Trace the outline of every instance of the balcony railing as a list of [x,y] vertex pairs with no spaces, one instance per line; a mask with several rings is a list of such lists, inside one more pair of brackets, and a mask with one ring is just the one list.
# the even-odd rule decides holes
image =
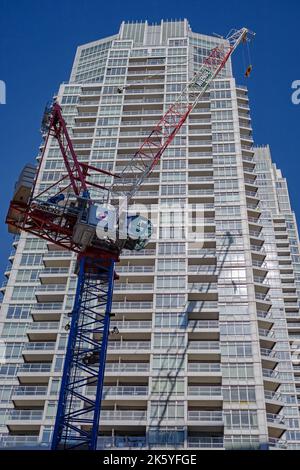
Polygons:
[[270,413],[267,413],[267,421],[271,423],[277,424],[284,425],[284,417],[282,416]]
[[188,371],[193,372],[202,372],[207,373],[205,372],[212,373],[217,373],[221,372],[221,365],[218,363],[195,363],[189,362],[188,365]]
[[128,372],[145,372],[149,371],[149,363],[141,363],[137,362],[133,363],[108,363],[110,362],[106,363],[106,369],[105,367],[106,372],[115,372],[119,373],[123,372],[127,373]]
[[9,411],[8,416],[8,420],[19,420],[32,421],[41,420],[43,417],[43,410],[18,410],[14,409]]
[[69,258],[72,257],[72,253],[68,251],[49,251],[43,254],[43,256],[47,258],[52,257],[65,257]]
[[23,349],[26,351],[31,350],[54,350],[55,348],[55,342],[33,342],[31,343],[27,343],[25,344]]
[[[104,386],[103,391],[104,397],[111,396],[147,396],[148,394],[148,386]],[[96,389],[94,389],[93,392],[94,394]]]
[[132,350],[146,349],[150,349],[151,345],[151,341],[141,341],[137,342],[131,341],[133,342],[121,341],[112,341],[108,343],[108,349],[111,350],[125,349]]
[[65,274],[69,273],[69,268],[57,267],[53,267],[51,268],[46,268],[40,271],[39,275],[54,274]]
[[222,394],[222,388],[219,386],[189,386],[188,389],[188,395],[197,396],[210,396],[208,397],[221,396]]
[[260,348],[261,354],[264,356],[272,358],[276,357],[276,351],[275,351],[271,349],[264,348]]
[[115,286],[114,290],[117,291],[126,290],[124,291],[133,290],[137,290],[141,291],[146,290],[152,291],[154,289],[154,285],[149,283],[116,283]]
[[28,326],[28,330],[55,330],[59,329],[59,322],[33,322]]
[[223,437],[206,437],[202,436],[200,437],[188,437],[187,444],[188,448],[196,448],[194,449],[201,448],[224,448]]
[[143,273],[154,272],[155,268],[155,266],[137,266],[132,265],[128,266],[118,266],[117,269],[119,273],[134,273],[138,272],[139,273]]
[[277,392],[273,392],[268,390],[265,390],[264,393],[265,399],[268,400],[273,400],[280,401],[282,400],[282,396],[281,394]]
[[218,350],[220,347],[220,345],[218,341],[189,341],[189,343],[188,345],[190,349],[205,350]]
[[18,368],[18,371],[32,373],[39,372],[43,373],[47,373],[51,371],[52,365],[53,364],[45,363],[23,363],[25,364],[20,364]]
[[111,328],[116,327],[120,329],[130,329],[128,330],[135,329],[147,329],[151,328],[153,322],[145,320],[141,320],[139,321],[112,321],[110,324]]
[[108,410],[102,409],[101,414],[101,419],[107,421],[120,420],[125,421],[129,420],[130,421],[137,421],[146,420],[147,415],[147,411],[145,410]]
[[189,320],[188,322],[188,326],[189,328],[198,329],[218,329],[219,327],[219,322],[216,320],[207,321],[203,320]]
[[141,448],[146,447],[146,437],[140,436],[114,436],[116,437],[108,436],[99,436],[97,440],[97,449],[116,448]]
[[223,415],[222,411],[207,411],[193,410],[189,410],[188,413],[188,418],[190,421],[207,422],[222,422],[223,420]]
[[52,303],[54,302],[51,302],[47,303],[39,303],[35,304],[32,308],[32,310],[36,311],[47,310],[62,310],[63,308],[63,304],[62,302],[58,302]]
[[114,301],[112,306],[113,310],[124,309],[128,310],[133,309],[149,309],[153,308],[153,302],[148,301],[140,302],[118,302]]
[[30,448],[35,447],[38,443],[39,436],[13,435],[11,435],[7,434],[9,435],[4,435],[0,437],[0,448],[9,448],[11,447],[20,449],[21,448],[26,447]]
[[18,396],[39,395],[46,395],[48,387],[46,386],[18,386],[14,389],[13,394],[13,395]]
[[269,378],[276,379],[278,380],[280,376],[280,372],[277,370],[273,370],[264,368],[262,369],[263,377]]

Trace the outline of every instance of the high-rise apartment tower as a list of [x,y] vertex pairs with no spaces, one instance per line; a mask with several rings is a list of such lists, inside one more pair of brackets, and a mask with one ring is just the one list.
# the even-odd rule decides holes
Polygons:
[[[300,441],[297,390],[300,368],[297,364],[297,339],[300,335],[299,297],[300,281],[299,242],[295,218],[290,208],[286,182],[273,165],[267,148],[254,150],[253,146],[247,89],[235,83],[230,61],[202,98],[133,201],[151,210],[155,233],[147,247],[139,252],[124,252],[117,268],[119,279],[115,285],[113,312],[107,358],[105,386],[98,443],[98,448],[177,448],[181,449],[240,448],[295,448]],[[117,173],[122,169],[209,53],[223,39],[192,32],[187,20],[149,23],[122,23],[118,34],[78,47],[70,79],[59,87],[58,96],[79,160]],[[71,311],[76,287],[75,255],[23,232],[14,239],[3,291],[0,330],[2,357],[0,368],[0,446],[48,446],[53,428]],[[64,166],[57,143],[50,139],[38,184],[41,189],[60,179]],[[109,184],[110,180],[97,174],[93,181]],[[189,214],[182,228],[181,213]]]

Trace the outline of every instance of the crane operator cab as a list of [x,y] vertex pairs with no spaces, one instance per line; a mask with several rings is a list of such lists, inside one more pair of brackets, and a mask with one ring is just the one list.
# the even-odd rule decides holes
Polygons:
[[140,250],[144,248],[150,239],[153,232],[153,225],[149,219],[138,214],[130,215],[126,215],[117,219],[117,213],[115,207],[109,204],[94,204],[92,203],[83,210],[79,216],[73,232],[73,242],[81,244],[83,250],[90,246],[97,246],[109,249],[113,251],[116,250],[120,252],[122,248],[130,250]]

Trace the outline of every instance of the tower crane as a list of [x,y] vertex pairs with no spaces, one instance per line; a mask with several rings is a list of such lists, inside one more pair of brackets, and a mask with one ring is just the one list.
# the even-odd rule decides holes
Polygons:
[[[131,200],[157,163],[213,80],[217,77],[238,45],[247,39],[250,31],[246,28],[229,32],[227,37],[211,50],[201,66],[120,173],[116,174],[79,161],[77,157],[59,104],[55,102],[46,112],[42,124],[42,129],[45,138],[44,147],[37,170],[30,165],[25,167],[16,185],[14,195],[9,207],[6,222],[11,233],[28,232],[59,247],[76,253],[78,281],[72,313],[51,449],[96,449],[102,397],[114,282],[116,278],[115,265],[123,249],[137,250],[143,248],[151,237],[152,226],[149,220],[139,215],[128,216],[122,201],[117,209],[117,202],[126,198],[127,203]],[[38,175],[43,171],[45,150],[53,140],[58,144],[65,168],[60,179],[54,183],[45,187],[39,183]],[[105,175],[114,179],[110,185],[100,185],[93,180],[93,175]],[[93,386],[95,390],[94,397],[87,393],[88,386]],[[100,198],[94,195],[98,190]],[[109,229],[115,228],[115,233]]]

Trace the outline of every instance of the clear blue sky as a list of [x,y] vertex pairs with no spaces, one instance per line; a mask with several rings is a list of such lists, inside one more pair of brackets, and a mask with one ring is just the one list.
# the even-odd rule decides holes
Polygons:
[[[122,20],[146,20],[156,22],[162,19],[174,19],[187,18],[195,32],[226,34],[233,27],[247,26],[257,33],[252,49],[253,74],[247,83],[250,95],[255,144],[271,144],[273,158],[288,179],[293,207],[300,221],[299,181],[300,159],[300,105],[296,106],[291,103],[291,83],[295,80],[300,80],[300,45],[299,34],[300,2],[296,0],[215,0],[208,2],[197,0],[172,1],[168,0],[59,0],[0,0],[0,80],[5,80],[7,87],[7,105],[0,105],[0,145],[1,167],[0,173],[1,193],[0,220],[0,277],[7,262],[11,239],[4,223],[8,203],[13,191],[13,186],[23,165],[36,156],[40,140],[39,127],[45,103],[56,91],[60,83],[68,79],[77,44],[78,45],[117,33]],[[243,85],[245,80],[240,70],[236,79]],[[233,61],[239,64],[238,52]]]

